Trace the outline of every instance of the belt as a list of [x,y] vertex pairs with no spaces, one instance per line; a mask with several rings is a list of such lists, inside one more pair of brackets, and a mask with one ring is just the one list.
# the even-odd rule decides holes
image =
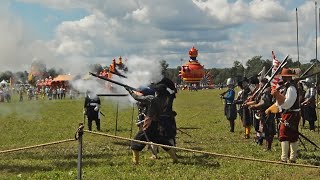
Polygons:
[[284,110],[285,114],[287,112],[300,112],[301,111],[300,107],[299,109],[286,109]]

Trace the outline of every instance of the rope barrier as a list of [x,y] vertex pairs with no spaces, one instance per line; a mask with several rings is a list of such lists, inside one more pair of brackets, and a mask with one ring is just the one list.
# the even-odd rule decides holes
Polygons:
[[76,139],[67,139],[65,140],[64,140],[52,142],[42,144],[30,146],[24,147],[13,149],[6,150],[0,151],[0,154],[13,152],[18,151],[29,149],[37,148],[39,147],[43,147],[51,145],[59,144],[73,141],[76,141]]
[[148,145],[154,145],[162,147],[174,149],[191,152],[195,153],[199,153],[204,154],[216,156],[228,158],[243,160],[259,162],[275,164],[285,165],[301,167],[312,168],[319,168],[320,170],[320,166],[317,166],[304,164],[288,163],[277,161],[266,160],[251,158],[237,156],[224,154],[215,153],[211,152],[196,150],[184,148],[171,146],[149,142],[141,141],[123,137],[106,134],[98,132],[88,131],[89,130],[84,130],[84,132],[93,134],[98,135],[104,136],[116,139],[126,140],[128,141],[135,142]]

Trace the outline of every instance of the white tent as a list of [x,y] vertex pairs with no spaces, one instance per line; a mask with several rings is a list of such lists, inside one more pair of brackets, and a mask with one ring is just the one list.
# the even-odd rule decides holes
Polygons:
[[3,79],[0,83],[1,86],[6,85],[4,86],[9,85],[7,84],[9,83],[4,80]]

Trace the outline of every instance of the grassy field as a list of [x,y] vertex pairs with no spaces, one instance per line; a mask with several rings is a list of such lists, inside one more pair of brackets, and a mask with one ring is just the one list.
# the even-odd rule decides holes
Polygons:
[[[176,152],[179,156],[179,163],[172,164],[171,159],[162,149],[159,154],[161,158],[157,160],[150,160],[151,152],[144,149],[141,154],[141,162],[138,167],[131,164],[131,152],[126,141],[117,140],[106,137],[85,133],[83,137],[84,141],[83,158],[83,179],[200,179],[281,179],[316,179],[320,179],[320,169],[315,169],[240,160],[181,151]],[[230,134],[228,122],[223,115],[223,105],[218,94],[224,90],[204,90],[196,92],[182,91],[177,94],[177,98],[174,104],[174,108],[177,112],[177,126],[192,136],[191,138],[178,132],[177,139],[177,146],[187,148],[224,154],[276,161],[280,159],[281,150],[279,142],[276,138],[271,152],[264,152],[264,146],[258,146],[253,139],[243,139],[244,129],[237,118],[235,132]],[[51,101],[47,100],[18,102],[15,96],[12,103],[0,103],[0,138],[0,151],[15,148],[73,138],[79,122],[83,122],[82,108],[84,99],[76,100],[57,100]],[[15,152],[0,154],[0,179],[77,179],[77,141],[61,144]],[[102,110],[106,116],[101,118],[102,124],[102,133],[115,135],[116,104],[104,99]],[[117,136],[130,137],[132,106],[120,107]],[[311,144],[303,140],[308,150],[307,152],[301,145],[297,163],[316,165],[320,165],[320,155],[319,150],[315,150]],[[320,146],[319,132],[310,132],[306,127],[300,131]],[[134,134],[138,131],[134,125]],[[252,131],[251,137],[255,136]],[[134,117],[137,112],[136,108]]]

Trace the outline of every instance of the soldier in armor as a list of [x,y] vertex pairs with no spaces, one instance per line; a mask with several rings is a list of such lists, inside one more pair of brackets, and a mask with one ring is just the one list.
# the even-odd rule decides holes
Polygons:
[[306,78],[306,79],[304,82],[307,87],[306,94],[305,92],[304,100],[301,104],[304,110],[304,119],[308,121],[310,126],[309,128],[310,130],[315,131],[315,121],[317,121],[316,108],[316,90],[313,84],[313,82],[311,78]]
[[83,112],[85,116],[86,114],[88,121],[88,127],[89,131],[92,131],[92,121],[95,121],[97,130],[99,131],[101,130],[100,123],[100,114],[101,102],[99,97],[92,92],[88,91],[87,90],[84,105],[84,110]]
[[234,102],[235,95],[234,86],[234,82],[232,78],[228,78],[226,84],[228,88],[228,90],[221,94],[220,94],[223,99],[225,99],[225,104],[224,113],[226,117],[230,124],[230,132],[234,132],[234,130],[235,122],[234,122],[237,117],[237,112],[236,105]]
[[[147,111],[144,118],[142,127],[137,134],[134,139],[142,141],[150,141],[155,143],[167,145],[172,146],[168,138],[162,134],[162,129],[160,121],[161,120],[160,115],[165,112],[168,105],[169,99],[169,92],[166,85],[162,84],[159,84],[154,87],[155,91],[155,95],[151,95],[143,96],[138,95],[130,89],[128,87],[127,89],[131,96],[136,100],[147,105]],[[144,144],[133,142],[131,146],[133,153],[133,163],[137,165],[139,162],[139,152],[146,146]],[[174,164],[178,160],[176,156],[175,151],[172,149],[167,148],[163,148],[170,156],[173,160]]]
[[[281,119],[279,133],[279,140],[281,143],[282,152],[281,157],[281,162],[289,162],[294,163],[296,162],[298,146],[298,141],[299,135],[298,131],[299,121],[301,117],[300,114],[300,110],[299,95],[297,85],[292,79],[293,73],[290,69],[282,68],[281,75],[283,80],[285,84],[285,90],[282,95],[277,89],[272,89],[271,94],[276,98],[276,105],[281,113]],[[290,150],[290,156],[289,153],[289,148]]]

